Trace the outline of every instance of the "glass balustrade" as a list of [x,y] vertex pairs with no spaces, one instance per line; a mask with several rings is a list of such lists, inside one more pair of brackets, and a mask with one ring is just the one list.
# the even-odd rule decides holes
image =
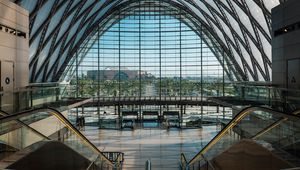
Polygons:
[[0,118],[0,141],[2,145],[2,151],[4,152],[13,150],[17,151],[29,148],[33,149],[48,141],[58,141],[63,143],[77,152],[81,155],[93,162],[99,167],[106,169],[111,169],[118,168],[119,164],[115,164],[111,161],[103,154],[71,124],[64,116],[64,115],[57,111],[52,109],[35,109],[37,110],[27,111],[12,115],[4,116]]
[[[294,161],[293,157],[300,157],[299,152],[300,135],[299,131],[300,123],[300,118],[293,115],[289,115],[266,108],[260,107],[250,107],[243,110],[232,119],[215,138],[208,143],[194,158],[189,161],[184,161],[184,154],[181,158],[181,164],[183,165],[183,169],[197,169],[204,168],[209,163],[203,159],[205,158],[209,161],[239,142],[243,139],[250,139],[266,147],[270,147],[277,151],[284,151],[286,159],[290,162]],[[290,159],[286,155],[291,153]]]

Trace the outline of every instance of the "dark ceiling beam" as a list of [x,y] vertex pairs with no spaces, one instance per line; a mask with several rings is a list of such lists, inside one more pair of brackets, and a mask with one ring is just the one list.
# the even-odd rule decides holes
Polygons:
[[[252,0],[261,10],[269,30],[264,30],[252,14],[249,9],[245,0],[224,0],[231,6],[230,9],[224,4],[223,0],[212,0],[211,2],[216,4],[221,14],[205,0],[161,0],[162,2],[179,9],[184,8],[189,11],[193,17],[197,18],[197,23],[201,23],[207,27],[207,36],[211,38],[213,37],[218,44],[215,44],[215,46],[221,47],[228,57],[228,62],[232,62],[234,66],[231,71],[238,73],[235,77],[242,77],[243,81],[248,71],[254,80],[258,80],[258,71],[266,81],[270,80],[269,67],[272,68],[271,62],[264,50],[260,36],[262,35],[269,43],[271,42],[270,31],[270,13],[262,0]],[[31,82],[40,81],[57,80],[58,75],[61,75],[67,64],[71,59],[74,52],[80,45],[83,42],[89,37],[95,28],[99,26],[100,22],[110,15],[111,10],[121,7],[125,8],[125,6],[140,1],[132,0],[106,0],[102,6],[98,9],[89,17],[87,17],[97,3],[103,3],[103,1],[94,0],[79,16],[80,10],[87,0],[83,0],[76,4],[70,9],[71,4],[75,1],[68,0],[60,1],[56,1],[52,7],[50,13],[35,32],[31,32],[37,16],[40,10],[50,0],[38,0],[34,8],[30,14],[30,45],[37,40],[38,46],[36,51],[30,62],[31,78]],[[244,70],[244,72],[240,67],[235,60],[230,47],[231,47],[240,55],[242,55],[242,46],[250,56],[252,63],[252,67],[242,59]],[[249,18],[255,33],[250,33],[248,29],[242,23],[237,15],[237,13],[232,5],[233,3],[245,13]],[[59,22],[47,37],[48,26],[54,15],[67,3],[68,3],[63,16]],[[76,38],[78,39],[76,34],[74,35],[67,41],[70,32],[78,20],[81,20],[80,26],[76,31],[78,34],[84,26],[87,25],[82,37],[75,43]],[[241,29],[243,35],[241,38],[233,28],[227,18],[224,12],[225,11],[235,19]],[[264,68],[259,64],[251,50],[251,46],[249,42],[250,40],[256,46],[263,58],[264,64]],[[69,15],[76,11],[71,23],[65,32],[64,35],[57,39],[62,26]],[[208,19],[209,25],[207,24],[191,10],[186,8],[187,3],[192,4]],[[48,43],[51,43],[50,50],[42,64],[37,68],[41,52],[46,48]],[[229,27],[234,39],[233,42],[228,36],[226,32],[221,28],[222,26],[219,22],[220,18]],[[212,29],[213,25],[218,26],[224,35],[226,42],[222,42],[216,31]],[[95,18],[111,3],[116,3],[104,15],[94,22]],[[202,8],[195,3],[197,1],[201,1],[209,10],[213,17],[205,13]],[[59,53],[53,65],[49,65],[52,55],[57,48],[59,48]],[[62,65],[63,66],[58,67],[60,59],[65,52],[67,56]],[[16,0],[13,2],[20,4],[22,0]]]
[[[119,7],[118,5],[115,9],[111,9],[111,11],[116,11],[120,10],[120,5]],[[75,50],[74,52],[73,50],[73,54],[74,54],[76,50],[76,49],[80,47],[74,47],[73,49],[74,51]],[[55,79],[57,80],[60,75],[56,75],[55,77],[57,77]],[[72,57],[73,56],[72,53],[71,51],[70,55],[67,56]],[[121,7],[123,6],[127,6],[126,7],[130,4],[125,5],[123,4]],[[60,69],[64,70],[65,66],[64,66]],[[186,8],[183,6],[181,6],[181,8]],[[65,62],[64,64],[68,63],[69,62]],[[129,2],[130,3],[130,1],[126,2],[128,3]],[[191,11],[188,12],[191,13]],[[68,60],[70,60],[69,58]],[[62,72],[61,70],[60,72]],[[169,1],[168,2],[169,4]]]

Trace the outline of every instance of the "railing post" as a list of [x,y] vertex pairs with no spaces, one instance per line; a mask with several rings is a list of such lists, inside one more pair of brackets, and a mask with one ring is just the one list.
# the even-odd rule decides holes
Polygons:
[[149,160],[147,160],[145,166],[145,170],[151,170],[151,161]]
[[60,90],[59,86],[55,88],[56,99],[54,100],[59,101],[60,99]]

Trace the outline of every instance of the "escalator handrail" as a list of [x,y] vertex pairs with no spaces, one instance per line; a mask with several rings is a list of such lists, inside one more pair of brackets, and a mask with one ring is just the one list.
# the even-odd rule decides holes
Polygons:
[[[269,131],[275,128],[281,124],[281,123],[286,121],[289,119],[287,118],[282,118],[278,120],[266,128],[259,132],[251,138],[254,139],[256,139],[263,135]],[[298,109],[296,110],[291,114],[296,116],[300,114],[300,109]]]
[[[17,122],[23,126],[25,126],[25,127],[41,137],[47,139],[48,140],[52,140],[50,138],[44,135],[33,128],[29,126],[23,122],[18,119],[16,119]],[[3,116],[7,116],[10,115],[6,112],[2,110],[0,110],[0,115]]]
[[292,115],[299,115],[300,113],[300,109],[296,109],[298,110],[294,110],[292,113]]
[[13,114],[8,115],[4,117],[0,117],[0,123],[8,122],[10,121],[17,120],[22,117],[23,117],[39,112],[46,112],[51,114],[54,116],[62,123],[70,129],[78,136],[95,151],[100,155],[112,166],[114,166],[114,164],[104,155],[102,153],[97,147],[93,144],[76,128],[62,115],[62,113],[57,110],[53,108],[48,107],[46,108],[37,108],[24,111]]
[[201,155],[203,154],[213,146],[231,129],[237,124],[246,116],[250,114],[251,112],[256,111],[260,111],[271,112],[271,113],[279,115],[285,118],[291,119],[295,119],[300,120],[300,118],[292,114],[292,115],[285,114],[283,113],[267,107],[254,107],[250,106],[243,109],[226,125],[210,142],[201,150],[188,162],[188,165],[190,165],[194,163],[202,157]]
[[9,113],[5,111],[1,110],[0,111],[0,115],[4,116],[9,115]]
[[179,160],[181,168],[182,169],[186,169],[186,167],[188,164],[187,160],[184,153],[181,153],[180,158],[180,162]]

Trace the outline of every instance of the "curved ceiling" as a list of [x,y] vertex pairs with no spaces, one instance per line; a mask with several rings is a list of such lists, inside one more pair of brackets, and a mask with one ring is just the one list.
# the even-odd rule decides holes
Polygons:
[[[160,0],[160,1],[177,7],[190,13],[207,31],[206,36],[213,38],[212,42],[206,42],[223,48],[221,51],[215,53],[228,56],[229,62],[233,64],[233,72],[239,73],[237,81],[270,81],[272,65],[271,62],[271,20],[271,16],[270,12],[273,7],[279,4],[279,0]],[[30,82],[45,82],[58,81],[66,66],[78,48],[92,33],[95,27],[98,27],[105,19],[108,16],[118,9],[123,8],[129,4],[140,2],[135,0],[31,0],[15,0],[16,3],[30,11]],[[152,2],[157,3],[159,0],[144,0],[144,4]]]

